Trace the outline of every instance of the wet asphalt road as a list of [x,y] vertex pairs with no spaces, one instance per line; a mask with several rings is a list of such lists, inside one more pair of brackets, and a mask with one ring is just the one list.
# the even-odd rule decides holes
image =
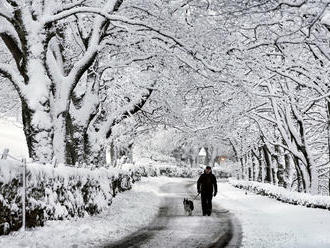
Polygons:
[[114,243],[106,244],[103,248],[131,248],[135,247],[148,248],[159,248],[164,247],[186,248],[240,247],[241,233],[239,223],[230,212],[213,203],[213,211],[211,216],[202,216],[201,205],[199,196],[194,202],[194,207],[193,216],[185,216],[182,200],[186,197],[192,199],[196,194],[196,185],[194,181],[186,181],[169,183],[163,186],[161,190],[164,194],[164,200],[162,206],[160,207],[158,215],[150,225],[132,234],[121,240]]

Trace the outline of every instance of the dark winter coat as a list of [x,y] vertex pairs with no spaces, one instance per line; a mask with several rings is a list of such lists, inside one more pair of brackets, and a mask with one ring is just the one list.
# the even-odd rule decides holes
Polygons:
[[204,173],[199,177],[199,178],[197,182],[197,188],[198,192],[204,194],[202,193],[211,194],[213,193],[213,188],[215,193],[217,192],[217,184],[216,177],[211,173],[208,174]]

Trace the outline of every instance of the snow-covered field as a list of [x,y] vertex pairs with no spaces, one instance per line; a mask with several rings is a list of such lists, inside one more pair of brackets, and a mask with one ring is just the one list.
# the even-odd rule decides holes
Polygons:
[[161,177],[159,178],[143,178],[141,182],[134,184],[133,189],[123,193],[118,194],[113,200],[112,204],[107,211],[105,211],[99,215],[75,220],[47,222],[46,226],[37,228],[24,232],[14,232],[7,236],[0,236],[0,247],[21,248],[55,247],[67,248],[78,247],[94,247],[118,240],[148,224],[155,216],[158,212],[161,199],[161,195],[158,190],[160,186],[172,179]]
[[245,194],[244,190],[237,189],[227,183],[222,183],[218,185],[219,191],[219,195],[214,199],[223,207],[228,209],[235,214],[241,223],[243,232],[243,247],[248,248],[281,248],[285,247],[294,248],[302,248],[313,247],[321,248],[330,247],[330,237],[329,233],[330,215],[330,211],[319,209],[313,209],[300,206],[296,206],[280,202],[270,198],[249,193]]

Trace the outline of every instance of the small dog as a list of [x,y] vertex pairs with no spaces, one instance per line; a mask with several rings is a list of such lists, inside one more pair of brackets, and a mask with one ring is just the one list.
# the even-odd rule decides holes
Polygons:
[[193,209],[194,211],[194,206],[193,201],[189,200],[185,198],[184,198],[183,202],[185,214],[191,216],[192,214]]

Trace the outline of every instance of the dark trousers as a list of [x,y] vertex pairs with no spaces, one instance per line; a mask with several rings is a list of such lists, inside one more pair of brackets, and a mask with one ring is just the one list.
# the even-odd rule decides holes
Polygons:
[[204,192],[201,193],[201,198],[202,208],[203,216],[207,215],[210,216],[212,211],[212,193]]

